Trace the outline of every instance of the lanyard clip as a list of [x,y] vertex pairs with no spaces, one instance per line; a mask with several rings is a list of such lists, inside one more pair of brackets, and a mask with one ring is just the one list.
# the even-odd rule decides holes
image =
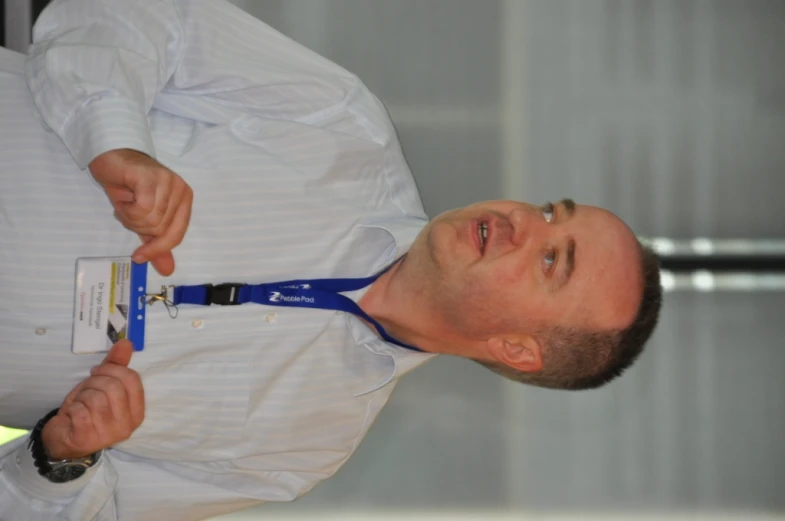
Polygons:
[[163,302],[171,318],[176,318],[178,313],[178,308],[169,298],[170,287],[173,291],[174,286],[168,286],[162,285],[160,293],[149,293],[145,295],[147,298],[146,305],[151,306],[158,301]]
[[239,305],[240,289],[246,286],[246,284],[240,283],[224,283],[220,284],[205,284],[204,286],[206,290],[206,301],[207,305],[213,304],[218,305],[225,305],[230,306],[235,305]]
[[147,305],[151,305],[156,302],[160,301],[167,302],[168,300],[168,289],[166,286],[162,286],[161,293],[157,294],[153,293],[149,293],[145,295],[147,298]]

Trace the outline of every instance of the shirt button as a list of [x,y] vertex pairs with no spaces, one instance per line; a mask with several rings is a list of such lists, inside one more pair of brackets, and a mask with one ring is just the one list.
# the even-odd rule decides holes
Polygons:
[[277,314],[274,312],[268,312],[265,316],[265,321],[269,323],[273,323],[275,322],[277,318]]
[[22,457],[18,456],[17,455],[16,460],[17,465],[21,465],[21,458]]
[[202,320],[198,320],[197,318],[197,320],[193,320],[191,324],[194,329],[201,329],[203,326],[204,325]]
[[47,331],[47,329],[45,328],[38,328],[35,330],[35,334],[39,336],[43,336],[46,335]]

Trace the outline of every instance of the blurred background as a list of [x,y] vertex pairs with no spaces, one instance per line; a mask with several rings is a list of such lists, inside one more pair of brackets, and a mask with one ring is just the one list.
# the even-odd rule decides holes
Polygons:
[[[358,75],[387,105],[430,216],[481,199],[509,198],[538,202],[570,196],[579,202],[607,207],[622,217],[663,256],[666,297],[660,326],[639,363],[622,379],[605,389],[580,393],[545,391],[508,383],[473,363],[442,357],[406,377],[363,444],[338,474],[298,501],[250,510],[220,520],[279,519],[525,519],[529,520],[642,519],[767,520],[785,517],[785,203],[785,0],[237,0],[233,3]],[[5,45],[21,51],[29,40],[29,25],[45,2],[5,0]]]

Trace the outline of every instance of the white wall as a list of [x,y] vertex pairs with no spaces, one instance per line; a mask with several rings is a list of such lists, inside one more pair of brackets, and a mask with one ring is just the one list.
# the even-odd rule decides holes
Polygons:
[[[785,143],[785,4],[777,1],[685,0],[247,0],[247,10],[359,75],[388,106],[430,214],[486,198],[521,198],[537,202],[566,195],[615,210],[643,236],[784,237]],[[366,441],[338,475],[293,505],[265,505],[258,516],[342,517],[346,511],[366,516],[400,515],[420,519],[423,511],[472,512],[484,520],[500,508],[517,518],[539,519],[531,513],[590,512],[569,519],[606,519],[605,511],[658,519],[719,518],[718,512],[742,512],[731,519],[756,519],[749,512],[785,512],[785,356],[784,293],[669,294],[659,331],[640,363],[618,384],[597,392],[572,394],[526,389],[502,381],[471,363],[442,358],[407,377]]]

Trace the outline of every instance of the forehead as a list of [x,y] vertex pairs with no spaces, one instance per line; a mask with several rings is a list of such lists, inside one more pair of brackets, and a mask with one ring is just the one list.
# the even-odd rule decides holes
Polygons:
[[624,328],[634,319],[640,300],[642,289],[639,246],[634,234],[623,222],[610,212],[596,207],[578,205],[567,231],[575,239],[575,269],[564,296],[571,300],[573,310],[592,326],[602,328]]

